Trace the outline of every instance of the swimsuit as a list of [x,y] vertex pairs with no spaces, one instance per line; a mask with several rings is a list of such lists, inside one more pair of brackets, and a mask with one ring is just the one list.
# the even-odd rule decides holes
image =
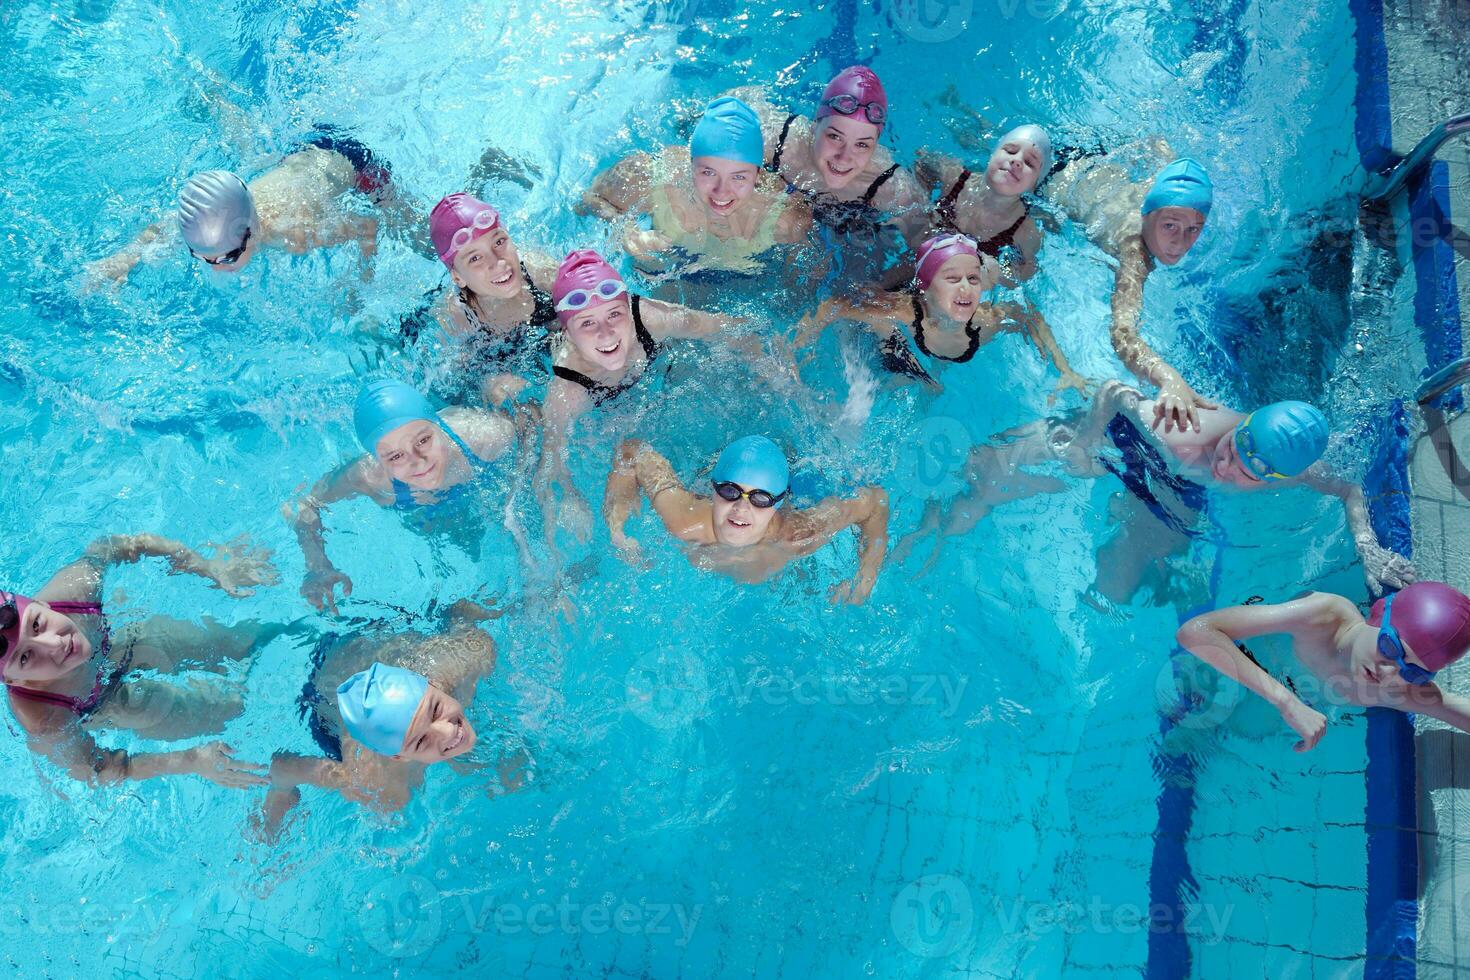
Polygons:
[[717,236],[706,228],[690,232],[684,228],[675,212],[665,185],[659,185],[650,194],[651,228],[670,240],[675,247],[700,258],[705,268],[742,272],[754,272],[760,269],[754,258],[776,246],[775,234],[777,225],[785,209],[782,201],[773,202],[754,234],[749,238]]
[[452,300],[475,331],[470,350],[472,368],[487,374],[493,369],[505,365],[530,351],[545,347],[547,328],[557,322],[557,316],[551,296],[534,284],[522,261],[521,272],[533,298],[534,307],[529,319],[514,324],[508,332],[497,331],[484,321],[464,299],[462,295],[456,296]]
[[[121,660],[104,681],[104,672],[110,653],[110,630],[104,617],[99,648],[102,664],[98,669],[92,692],[84,698],[10,685],[5,685],[11,696],[28,701],[66,708],[82,720],[94,712],[117,687],[130,668],[132,653],[131,644]],[[104,615],[100,603],[87,601],[59,601],[47,603],[53,611],[65,615]]]
[[391,167],[354,137],[334,126],[316,123],[311,134],[303,141],[302,146],[310,146],[337,153],[347,159],[356,172],[356,187],[358,191],[376,199],[392,180]]
[[[1206,504],[1206,492],[1203,486],[1174,473],[1158,450],[1126,415],[1119,413],[1108,424],[1106,432],[1111,441],[1122,453],[1122,467],[1115,461],[1105,456],[1099,456],[1097,461],[1121,480],[1128,489],[1166,526],[1190,538],[1203,538],[1203,533],[1193,527],[1194,519]],[[1193,512],[1187,521],[1166,508],[1155,491],[1156,486],[1169,489],[1180,503]]]
[[636,336],[645,353],[646,361],[644,368],[637,377],[625,380],[615,385],[605,385],[597,382],[579,371],[559,365],[553,367],[553,374],[557,377],[581,386],[587,391],[594,405],[601,405],[628,390],[645,377],[660,348],[642,323],[640,308],[640,296],[633,294],[630,301]]
[[[944,229],[959,232],[956,221],[956,203],[973,172],[968,169],[964,169],[955,183],[936,205],[935,213]],[[1029,216],[1030,205],[1023,203],[1023,214],[1008,227],[990,238],[975,243],[979,251],[1000,261],[1003,248],[1018,248],[1015,242],[1015,234]]]
[[[934,383],[934,379],[918,361],[906,343],[900,331],[894,330],[882,343],[880,350],[883,366],[889,371]],[[912,326],[915,345],[925,354],[932,358],[953,363],[966,363],[974,357],[980,346],[980,329],[972,326],[973,316],[965,323],[964,328],[968,343],[966,350],[961,354],[953,357],[937,354],[929,349],[924,338],[922,301],[917,293],[912,293],[914,315]]]
[[[823,191],[810,194],[813,218],[843,235],[865,230],[875,237],[882,222],[883,213],[872,204],[879,188],[899,170],[899,165],[895,163],[874,179],[859,200],[839,200],[828,192]],[[781,176],[780,163],[791,124],[800,115],[790,114],[783,125],[772,162],[767,169],[772,173]],[[788,180],[788,193],[796,189]]]
[[427,513],[458,500],[465,491],[482,480],[493,466],[493,462],[481,460],[447,424],[441,422],[439,426],[461,451],[475,474],[470,481],[454,485],[441,492],[438,498],[430,503],[421,503],[414,499],[413,489],[395,478],[391,482],[395,498],[394,507],[400,510],[420,510]]
[[340,732],[326,723],[316,709],[326,701],[315,685],[315,678],[322,667],[329,652],[345,638],[334,635],[326,635],[318,642],[311,655],[311,669],[296,701],[299,719],[305,721],[313,739],[327,757],[337,762],[343,761]]

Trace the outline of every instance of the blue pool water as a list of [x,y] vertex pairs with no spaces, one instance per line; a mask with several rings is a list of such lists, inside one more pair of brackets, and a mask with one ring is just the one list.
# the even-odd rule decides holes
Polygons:
[[[21,976],[515,975],[520,976],[1167,976],[1159,950],[1181,942],[1196,977],[1335,975],[1363,958],[1362,717],[1345,712],[1316,753],[1296,757],[1276,720],[1225,693],[1162,736],[1159,716],[1178,707],[1170,651],[1180,603],[1363,588],[1338,504],[1298,490],[1267,502],[1224,499],[1211,511],[1224,539],[1198,545],[1168,593],[1104,613],[1080,600],[1110,534],[1113,482],[1099,481],[999,512],[920,575],[921,560],[886,568],[868,606],[832,608],[825,597],[857,559],[845,538],[766,586],[745,587],[692,570],[643,517],[632,524],[655,566],[635,574],[595,540],[561,606],[530,602],[492,624],[502,660],[470,712],[493,744],[524,748],[536,762],[533,787],[492,801],[484,781],[439,766],[404,813],[385,819],[311,790],[283,843],[267,847],[246,835],[259,796],[183,778],[86,790],[31,759],[19,735],[0,738],[4,948],[0,961]],[[1337,357],[1369,328],[1348,322],[1340,264],[1305,273],[1303,220],[1353,189],[1351,21],[1339,3],[1138,5],[976,0],[970,29],[956,30],[939,3],[505,3],[17,3],[0,9],[1,93],[0,424],[8,503],[0,513],[0,562],[7,584],[33,589],[96,533],[150,529],[194,544],[246,533],[275,550],[284,582],[241,604],[154,567],[118,570],[105,593],[122,618],[155,608],[331,627],[296,596],[304,565],[279,506],[357,447],[346,418],[363,361],[421,371],[381,338],[443,270],[392,242],[365,284],[349,251],[258,261],[232,280],[171,257],[116,292],[79,301],[77,271],[159,216],[189,173],[215,166],[258,172],[318,120],[352,128],[425,203],[456,189],[488,142],[542,170],[534,190],[491,189],[517,241],[552,253],[609,242],[606,228],[569,210],[594,173],[631,149],[675,139],[680,120],[727,87],[769,80],[783,102],[802,109],[837,68],[863,60],[883,75],[895,114],[888,138],[906,161],[921,144],[956,151],[939,95],[949,86],[999,124],[1032,119],[1108,139],[1158,133],[1211,168],[1218,202],[1200,246],[1180,270],[1150,281],[1145,332],[1202,390],[1238,405],[1301,396],[1328,406],[1338,432],[1363,432],[1375,408],[1363,387],[1395,383],[1387,368]],[[880,482],[894,495],[894,537],[914,527],[924,497],[954,491],[943,450],[1045,413],[1052,380],[1020,341],[1001,340],[937,396],[882,395],[863,430],[833,429],[829,402],[769,400],[729,364],[688,354],[655,398],[635,399],[579,444],[574,476],[596,500],[617,438],[644,435],[692,479],[734,431],[779,431],[830,488]],[[414,623],[437,602],[486,593],[513,603],[522,585],[502,529],[422,538],[362,500],[329,512],[329,549],[356,584],[348,624]],[[1082,374],[1122,377],[1105,332],[1111,268],[1072,228],[1048,238],[1041,276],[1026,288]],[[286,635],[241,675],[247,709],[224,736],[246,759],[315,749],[295,714],[311,639]],[[1161,759],[1191,759],[1194,822],[1172,867],[1155,859],[1160,795],[1177,776]],[[792,311],[753,289],[731,308],[786,330]],[[1366,438],[1341,438],[1331,453],[1351,474],[1368,465]],[[1159,889],[1178,898],[1178,923],[1148,926]],[[812,388],[839,398],[846,388],[835,365],[817,366]],[[1407,321],[1372,325],[1375,337],[1407,335]]]

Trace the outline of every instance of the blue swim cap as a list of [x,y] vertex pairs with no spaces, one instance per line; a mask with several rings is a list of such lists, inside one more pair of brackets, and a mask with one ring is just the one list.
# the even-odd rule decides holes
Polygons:
[[1190,208],[1208,217],[1211,208],[1213,196],[1213,185],[1202,165],[1191,159],[1183,158],[1174,161],[1159,171],[1141,206],[1141,214],[1146,215],[1159,208],[1171,206]]
[[1299,401],[1282,401],[1258,409],[1237,425],[1234,433],[1235,447],[1243,465],[1254,475],[1263,480],[1285,479],[1297,476],[1321,458],[1327,446],[1329,429],[1325,416],[1315,406]]
[[711,482],[732,482],[751,488],[764,490],[773,495],[779,496],[787,490],[789,483],[789,467],[785,455],[773,441],[763,436],[753,435],[735,440],[722,452],[711,475]]
[[691,157],[710,156],[750,164],[760,168],[764,158],[764,145],[758,117],[749,106],[737,98],[727,96],[716,99],[709,104],[694,131],[690,144]]
[[354,675],[337,688],[339,711],[348,733],[355,739],[374,751],[386,755],[395,755],[401,751],[412,720],[428,688],[428,682],[422,675],[406,669],[375,662],[369,668]]
[[378,441],[389,432],[412,421],[423,420],[442,425],[437,412],[424,396],[412,387],[399,381],[381,379],[368,383],[359,394],[354,408],[354,422],[358,438],[369,454],[375,454]]

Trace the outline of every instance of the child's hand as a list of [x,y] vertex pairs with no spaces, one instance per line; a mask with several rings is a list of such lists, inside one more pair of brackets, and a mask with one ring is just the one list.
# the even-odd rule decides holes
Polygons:
[[335,603],[335,586],[342,585],[344,599],[351,595],[352,583],[348,576],[334,568],[330,568],[310,571],[303,582],[299,592],[311,605],[319,611],[329,610],[333,616],[339,615]]
[[245,597],[253,594],[255,587],[275,585],[279,580],[279,573],[270,561],[271,549],[250,546],[248,536],[242,535],[223,545],[214,545],[215,556],[201,561],[203,574],[217,585],[221,590],[234,597]]
[[1283,709],[1281,713],[1284,721],[1301,736],[1301,740],[1297,742],[1294,748],[1296,752],[1301,753],[1309,751],[1316,746],[1325,733],[1326,719],[1324,715],[1297,700]]
[[199,775],[208,780],[229,788],[242,788],[265,785],[270,782],[264,765],[237,761],[234,757],[234,749],[222,742],[211,742],[184,751],[185,767],[182,772]]

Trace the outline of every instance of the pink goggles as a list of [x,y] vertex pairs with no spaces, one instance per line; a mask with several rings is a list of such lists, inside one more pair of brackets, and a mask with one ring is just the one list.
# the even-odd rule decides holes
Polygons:
[[555,309],[558,313],[579,311],[593,304],[609,301],[626,292],[626,286],[623,280],[616,278],[607,278],[590,288],[576,288],[569,291],[555,305]]

